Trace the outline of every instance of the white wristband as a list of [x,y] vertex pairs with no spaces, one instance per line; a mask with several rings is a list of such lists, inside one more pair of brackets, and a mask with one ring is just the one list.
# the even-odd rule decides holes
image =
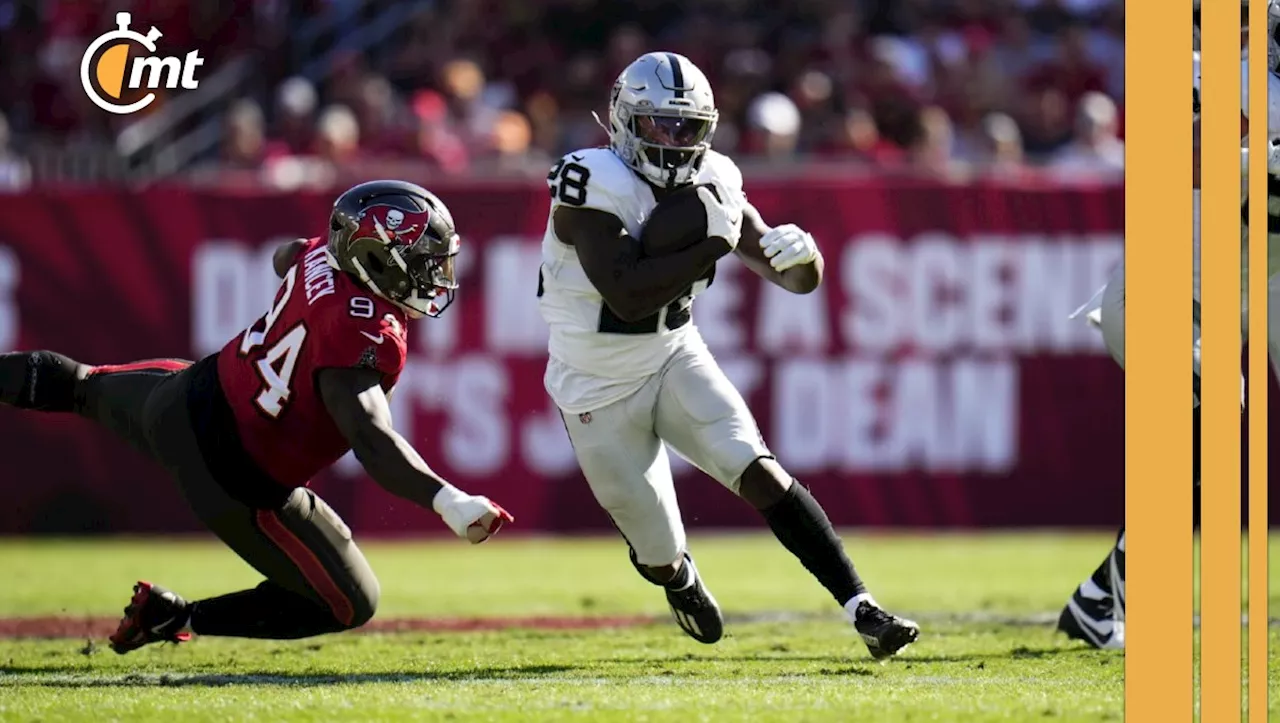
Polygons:
[[433,498],[432,506],[434,511],[439,515],[443,515],[445,510],[450,508],[469,497],[466,493],[446,482]]

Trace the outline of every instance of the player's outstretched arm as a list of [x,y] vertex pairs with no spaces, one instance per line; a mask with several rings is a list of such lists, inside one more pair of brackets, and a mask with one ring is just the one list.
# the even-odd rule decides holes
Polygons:
[[594,209],[560,206],[554,211],[553,220],[556,236],[563,242],[574,246],[586,274],[611,310],[623,321],[635,321],[656,313],[673,301],[705,273],[712,264],[732,250],[732,244],[726,239],[715,237],[704,239],[681,251],[660,257],[642,257],[640,243],[626,233],[621,221],[613,214]]
[[391,493],[436,511],[457,534],[475,543],[481,542],[497,532],[505,522],[513,521],[513,517],[499,506],[484,497],[468,495],[437,476],[416,451],[393,427],[387,398],[381,386],[382,374],[371,369],[331,368],[318,372],[318,385],[324,404],[357,457],[373,480]]
[[811,236],[795,226],[790,224],[770,229],[756,209],[748,203],[744,205],[741,240],[736,249],[738,257],[757,275],[795,294],[807,294],[817,289],[823,279],[824,261]]

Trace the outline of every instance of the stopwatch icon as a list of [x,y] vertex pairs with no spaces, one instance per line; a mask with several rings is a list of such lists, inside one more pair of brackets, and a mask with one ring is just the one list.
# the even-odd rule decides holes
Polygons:
[[[120,50],[119,68],[111,68],[111,77],[103,78],[104,70],[98,73],[100,83],[109,80],[114,81],[117,91],[123,86],[124,72],[124,61],[127,57],[127,49],[123,42],[132,42],[141,45],[153,54],[157,51],[156,41],[164,34],[153,25],[145,36],[129,29],[132,19],[130,12],[117,12],[116,17],[117,29],[105,33],[94,40],[87,48],[82,58],[80,73],[83,87],[87,95],[98,107],[116,114],[129,114],[145,108],[155,100],[155,93],[149,93],[143,98],[129,104],[119,104],[102,97],[93,84],[93,72],[101,62],[119,46]],[[114,43],[104,54],[104,58],[96,58],[97,53],[102,47]]]

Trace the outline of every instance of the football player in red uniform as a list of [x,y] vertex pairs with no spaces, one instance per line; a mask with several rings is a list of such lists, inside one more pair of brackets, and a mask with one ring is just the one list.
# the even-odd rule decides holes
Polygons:
[[197,362],[171,359],[92,367],[51,351],[0,354],[0,403],[47,412],[72,412],[99,422],[166,467],[201,521],[267,579],[254,588],[192,602],[148,582],[139,582],[110,646],[121,654],[153,642],[186,640],[190,633],[272,639],[301,638],[359,627],[373,617],[380,592],[376,578],[341,518],[307,487],[309,479],[352,449],[371,477],[388,491],[436,511],[457,535],[481,543],[513,517],[485,497],[469,495],[440,478],[393,428],[387,400],[406,362],[406,321],[442,313],[455,294],[454,260],[460,244],[450,212],[437,197],[417,185],[398,181],[376,181],[352,187],[335,201],[327,237],[292,242],[277,249],[273,265],[282,282],[271,309],[219,352]]

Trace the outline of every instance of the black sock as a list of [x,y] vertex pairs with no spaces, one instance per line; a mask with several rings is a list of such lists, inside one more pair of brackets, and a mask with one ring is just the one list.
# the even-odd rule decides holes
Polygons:
[[678,590],[683,589],[691,582],[689,575],[691,571],[691,558],[686,551],[679,560],[682,564],[671,579],[665,582],[658,579],[649,571],[648,567],[638,562],[634,548],[629,547],[629,556],[631,562],[639,574],[647,581],[657,586]]
[[693,568],[690,558],[685,556],[681,565],[670,580],[665,583],[664,587],[673,590],[681,590],[687,587],[692,581]]
[[324,605],[268,581],[255,588],[198,601],[192,605],[190,623],[192,631],[201,635],[270,639],[295,639],[339,631],[346,629]]
[[858,576],[826,514],[810,493],[796,479],[781,500],[762,513],[777,538],[833,596],[838,603],[843,605],[855,596],[866,592],[866,588]]

